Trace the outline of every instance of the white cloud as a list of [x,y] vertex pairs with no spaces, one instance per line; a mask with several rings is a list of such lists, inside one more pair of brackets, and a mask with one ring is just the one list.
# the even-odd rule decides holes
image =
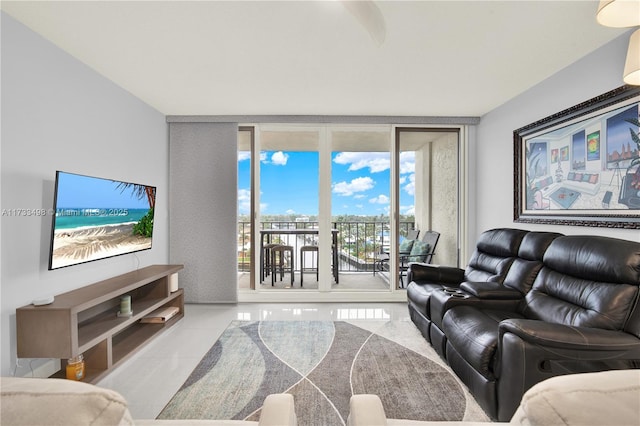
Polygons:
[[248,189],[238,189],[238,195],[237,193],[238,203],[238,209],[239,213],[246,214],[250,212],[250,201],[251,191]]
[[366,191],[373,188],[375,183],[370,177],[360,177],[354,179],[348,183],[345,181],[333,184],[333,193],[343,196],[350,196],[357,192],[361,192]]
[[355,207],[359,209],[363,209],[364,207],[364,205],[360,204],[356,204]]
[[260,161],[263,163],[268,163],[268,159],[267,154],[266,152],[260,152]]
[[388,204],[390,200],[389,197],[383,194],[369,200],[370,203],[379,204]]
[[294,214],[296,213],[295,210],[291,209],[289,209],[284,213],[289,214]]
[[415,206],[411,205],[413,206],[401,206],[400,209],[401,214],[408,215],[414,215],[415,213]]
[[381,172],[390,168],[390,154],[387,152],[339,152],[333,161],[337,164],[349,165],[348,171],[356,171],[367,167],[371,173]]
[[399,162],[400,174],[406,174],[415,172],[415,151],[404,151],[400,153]]
[[289,155],[280,151],[274,153],[271,157],[271,163],[275,165],[282,165],[282,166],[286,165],[287,161],[288,161]]
[[239,151],[238,154],[238,162],[239,162],[251,159],[251,152],[249,151]]
[[412,196],[416,195],[415,194],[415,174],[412,174],[408,176],[408,178],[409,182],[403,187],[404,191],[408,194]]

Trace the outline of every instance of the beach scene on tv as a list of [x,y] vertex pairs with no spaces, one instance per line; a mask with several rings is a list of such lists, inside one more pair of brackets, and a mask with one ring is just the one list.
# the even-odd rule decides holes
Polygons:
[[50,269],[53,269],[152,248],[153,216],[155,204],[155,187],[62,172],[57,173],[55,213],[50,264]]

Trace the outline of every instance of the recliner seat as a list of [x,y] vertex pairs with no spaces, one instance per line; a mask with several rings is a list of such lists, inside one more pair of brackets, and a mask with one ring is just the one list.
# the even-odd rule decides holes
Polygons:
[[640,243],[612,238],[591,236],[564,236],[554,239],[544,253],[542,265],[530,291],[526,291],[524,297],[505,309],[496,309],[492,302],[454,306],[445,311],[442,321],[442,331],[446,338],[446,359],[450,366],[467,386],[490,416],[501,421],[508,420],[513,414],[523,394],[533,385],[549,377],[565,374],[618,369],[640,368],[640,309],[638,305],[640,289]]
[[430,327],[431,323],[430,300],[434,291],[442,290],[446,287],[459,287],[462,282],[469,281],[477,282],[481,281],[502,283],[506,276],[510,266],[517,255],[522,240],[528,231],[508,228],[501,228],[486,231],[480,236],[475,250],[465,269],[419,263],[414,263],[410,265],[408,276],[409,285],[407,287],[408,309],[412,320],[426,339],[430,341]]
[[442,321],[446,311],[452,307],[461,305],[472,306],[480,305],[488,309],[513,311],[515,306],[522,300],[532,287],[537,276],[543,265],[543,256],[552,241],[563,234],[548,232],[529,232],[524,235],[518,250],[517,257],[513,259],[502,283],[494,282],[462,282],[459,288],[464,292],[462,297],[458,294],[453,297],[447,292],[436,292],[431,296],[430,305],[431,325],[429,330],[431,343],[441,357],[446,358],[446,337],[443,331]]

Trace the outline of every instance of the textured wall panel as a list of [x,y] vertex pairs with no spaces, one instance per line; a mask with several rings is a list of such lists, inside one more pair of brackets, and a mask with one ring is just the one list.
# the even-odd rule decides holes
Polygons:
[[458,135],[452,133],[432,144],[432,220],[432,229],[441,233],[433,263],[451,266],[457,266],[457,255],[458,239],[457,232],[459,212],[458,207]]
[[170,128],[170,249],[170,262],[184,264],[185,268],[180,274],[180,284],[185,290],[185,301],[197,303],[237,302],[237,123],[171,123]]

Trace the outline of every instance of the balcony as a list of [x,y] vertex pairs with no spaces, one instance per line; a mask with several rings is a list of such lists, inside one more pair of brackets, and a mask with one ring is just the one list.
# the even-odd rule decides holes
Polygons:
[[[336,239],[337,243],[336,256],[338,267],[339,284],[333,283],[333,289],[389,290],[389,277],[387,272],[373,271],[376,254],[390,250],[389,223],[385,221],[361,221],[347,222],[332,222],[332,228],[337,230]],[[281,234],[275,233],[271,235],[272,241],[293,246],[295,270],[295,288],[299,288],[300,248],[304,245],[317,245],[317,235],[300,235],[291,234],[291,230],[318,230],[318,222],[304,221],[260,222],[260,230],[282,230],[288,232]],[[250,262],[251,226],[250,222],[238,222],[238,259],[239,289],[250,289]],[[290,285],[290,278],[287,273],[282,281],[277,281],[276,286],[271,287],[271,278],[262,283],[261,288],[284,288]],[[305,272],[304,281],[304,289],[317,289],[318,285],[313,272]],[[414,222],[400,222],[400,235],[406,235],[408,230],[414,229]],[[311,258],[304,258],[307,265],[311,262]],[[255,256],[260,256],[258,247]]]

